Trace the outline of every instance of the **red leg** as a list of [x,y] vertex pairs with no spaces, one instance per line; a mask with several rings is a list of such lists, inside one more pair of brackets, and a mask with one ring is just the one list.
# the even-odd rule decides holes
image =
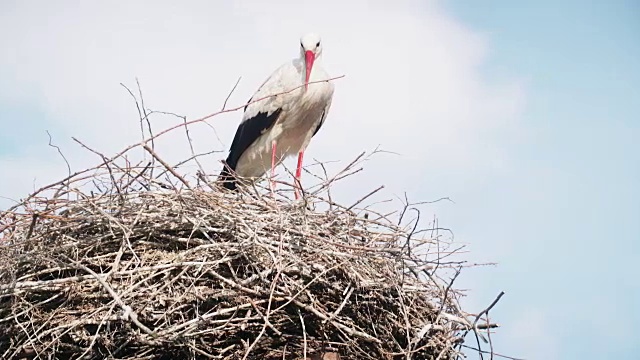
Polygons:
[[301,175],[303,159],[304,155],[304,151],[300,151],[299,153],[297,167],[295,177],[296,177],[295,186],[295,196],[296,200],[300,198],[299,187],[301,187]]
[[275,197],[275,182],[273,178],[275,174],[276,154],[276,142],[274,139],[272,142],[272,149],[271,166],[271,170],[270,187],[273,194]]

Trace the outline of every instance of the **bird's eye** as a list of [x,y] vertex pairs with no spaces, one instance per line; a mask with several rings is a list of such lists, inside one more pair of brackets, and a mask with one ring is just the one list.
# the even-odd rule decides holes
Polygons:
[[319,41],[316,45],[316,47],[320,47],[320,43]]

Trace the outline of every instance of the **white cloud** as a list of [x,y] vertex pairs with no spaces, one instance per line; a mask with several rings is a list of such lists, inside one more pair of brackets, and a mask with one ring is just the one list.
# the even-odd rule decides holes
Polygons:
[[[472,173],[477,180],[493,168],[504,166],[509,156],[500,146],[518,127],[515,121],[522,106],[523,90],[516,82],[494,83],[483,80],[479,70],[488,53],[486,40],[445,15],[436,2],[405,1],[393,4],[379,1],[328,2],[290,1],[270,2],[250,1],[209,3],[197,1],[185,2],[181,7],[172,2],[86,3],[69,1],[52,3],[17,3],[4,9],[0,18],[0,42],[4,50],[0,59],[0,77],[9,80],[0,86],[0,98],[8,102],[17,97],[39,103],[54,121],[53,135],[77,168],[94,163],[98,158],[81,150],[67,139],[74,135],[108,155],[140,138],[135,107],[119,82],[134,88],[136,75],[141,81],[147,106],[157,110],[171,111],[194,118],[216,111],[239,75],[243,78],[230,103],[240,106],[275,67],[297,54],[298,36],[309,29],[321,32],[325,43],[324,65],[332,75],[348,75],[336,83],[335,101],[326,125],[310,146],[307,159],[350,161],[359,151],[372,149],[378,145],[403,156],[379,156],[357,181],[365,188],[385,182],[396,193],[406,189],[417,191],[423,186],[418,179],[448,183],[449,179],[436,180],[435,173],[460,173],[459,180]],[[199,126],[195,139],[200,149],[227,149],[242,114],[235,113],[212,120],[225,146],[221,145],[208,127]],[[188,150],[169,141],[163,151],[163,155],[178,159]],[[171,117],[154,118],[156,130],[178,120]],[[56,152],[41,146],[43,159],[59,162]],[[217,156],[206,161],[212,172],[218,171]],[[67,172],[63,163],[57,176]],[[4,186],[3,194],[14,191]],[[32,177],[27,169],[21,176]],[[45,131],[35,127],[34,134]]]

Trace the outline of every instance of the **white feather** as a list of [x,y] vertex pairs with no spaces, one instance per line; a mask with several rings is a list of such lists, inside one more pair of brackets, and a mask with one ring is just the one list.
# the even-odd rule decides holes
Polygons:
[[[283,64],[269,77],[252,97],[251,101],[262,100],[249,104],[244,113],[243,122],[255,116],[260,112],[271,114],[278,109],[282,109],[278,119],[274,126],[257,139],[241,156],[236,167],[237,174],[243,177],[260,177],[271,168],[272,141],[276,140],[276,165],[280,164],[285,158],[297,154],[308,146],[312,136],[318,125],[328,115],[335,86],[330,82],[322,82],[309,84],[307,91],[303,86],[305,78],[305,66],[303,57]],[[311,71],[309,82],[327,80],[329,76],[322,67],[320,63],[320,51],[316,50],[316,59]]]

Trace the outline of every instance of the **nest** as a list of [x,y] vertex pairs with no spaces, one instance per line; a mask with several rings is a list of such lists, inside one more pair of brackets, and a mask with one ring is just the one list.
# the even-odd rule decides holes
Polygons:
[[[398,224],[398,220],[364,208],[358,203],[346,207],[337,204],[326,194],[332,182],[353,171],[356,161],[306,194],[303,202],[295,202],[256,187],[234,194],[210,184],[200,172],[194,182],[181,175],[150,147],[147,140],[103,161],[99,166],[72,174],[58,183],[43,187],[14,207],[0,214],[0,320],[0,353],[3,359],[45,358],[132,359],[294,359],[312,358],[381,359],[457,359],[466,334],[497,326],[478,324],[478,318],[461,310],[458,301],[460,294],[441,274],[459,265],[445,261],[440,237]],[[126,153],[141,148],[153,156],[146,163],[132,165]]]

